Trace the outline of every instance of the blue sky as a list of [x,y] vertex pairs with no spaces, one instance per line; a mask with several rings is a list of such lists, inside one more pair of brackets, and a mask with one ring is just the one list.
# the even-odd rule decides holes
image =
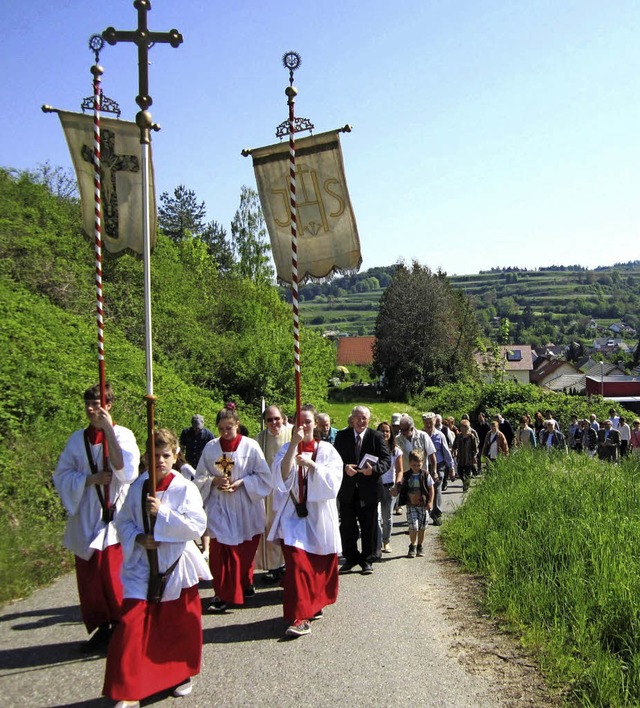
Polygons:
[[[153,119],[163,127],[153,141],[157,193],[185,184],[207,203],[207,217],[228,226],[238,205],[241,185],[255,186],[250,159],[241,157],[241,149],[275,142],[274,128],[288,116],[284,89],[289,81],[280,59],[288,49],[301,53],[302,64],[295,77],[297,115],[311,118],[319,132],[351,123],[354,131],[342,138],[346,171],[362,245],[363,269],[413,259],[457,275],[497,266],[535,267],[578,263],[590,267],[640,258],[638,239],[640,220],[640,3],[634,0],[398,0],[336,1],[283,3],[267,0],[152,0],[148,26],[161,32],[176,27],[185,37],[179,49],[160,44],[151,49],[150,86]],[[71,166],[58,119],[39,110],[43,103],[74,111],[91,91],[89,37],[109,26],[133,30],[137,20],[132,0],[5,1],[0,9],[3,39],[0,45],[0,165],[30,169],[43,162]],[[104,94],[119,101],[125,118],[134,119],[138,59],[134,45],[120,44],[102,49]]]

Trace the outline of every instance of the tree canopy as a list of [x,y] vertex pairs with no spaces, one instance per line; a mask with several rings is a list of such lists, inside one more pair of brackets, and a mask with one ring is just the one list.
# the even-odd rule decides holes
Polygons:
[[236,260],[237,271],[240,276],[264,284],[273,282],[274,273],[270,261],[270,246],[268,241],[266,228],[257,192],[246,186],[242,186],[241,190],[240,205],[234,216],[231,226],[231,231]]
[[453,288],[445,274],[439,271],[435,273],[415,260],[410,267],[399,263],[390,283],[382,295],[375,327],[374,370],[382,376],[391,395],[397,397],[420,393],[426,386],[439,385],[464,377],[473,367],[473,351],[477,336],[477,325],[470,303],[463,293]]
[[160,196],[158,210],[158,222],[163,231],[168,237],[177,242],[189,236],[194,236],[201,233],[204,228],[204,221],[206,213],[206,207],[204,201],[198,203],[195,192],[183,185],[178,185],[171,196],[168,192],[163,192]]

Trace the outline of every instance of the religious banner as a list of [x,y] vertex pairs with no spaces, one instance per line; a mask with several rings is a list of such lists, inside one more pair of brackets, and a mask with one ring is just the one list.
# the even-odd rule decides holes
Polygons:
[[[140,255],[143,251],[142,175],[140,155],[140,130],[134,122],[101,118],[100,123],[101,148],[100,152],[101,172],[102,240],[107,250],[115,254],[129,248]],[[93,116],[73,112],[57,111],[68,143],[80,190],[83,216],[83,229],[89,238],[93,238],[95,224],[94,165],[94,155]],[[152,248],[156,239],[156,208],[152,163],[150,173],[150,235]]]
[[[334,272],[355,272],[362,262],[356,222],[348,192],[338,130],[327,132],[295,140],[298,261],[299,283],[309,278],[318,279],[324,278]],[[270,237],[272,252],[279,280],[288,283],[292,281],[291,263],[292,259],[289,178],[290,155],[288,142],[250,150],[251,154],[263,213]]]

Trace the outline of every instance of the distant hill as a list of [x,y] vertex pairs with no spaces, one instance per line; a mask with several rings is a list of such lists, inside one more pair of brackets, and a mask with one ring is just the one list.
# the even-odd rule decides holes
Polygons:
[[[480,326],[485,334],[492,337],[500,319],[509,319],[509,343],[526,341],[538,346],[552,341],[559,344],[575,341],[589,342],[596,336],[607,336],[609,324],[623,322],[637,332],[640,328],[640,260],[607,267],[603,266],[590,270],[577,265],[555,266],[533,270],[514,268],[495,269],[470,275],[449,276],[453,286],[464,290],[472,300]],[[301,317],[306,324],[323,331],[365,335],[373,334],[380,296],[392,277],[396,266],[373,268],[358,274],[336,278],[325,284],[310,283],[301,287]]]

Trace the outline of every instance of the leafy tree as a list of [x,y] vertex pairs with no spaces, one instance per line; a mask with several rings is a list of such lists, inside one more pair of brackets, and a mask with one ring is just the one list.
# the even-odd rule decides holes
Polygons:
[[79,196],[79,191],[76,177],[72,169],[58,166],[52,166],[48,161],[39,165],[35,171],[29,173],[33,178],[35,182],[42,184],[46,187],[49,193],[61,200],[73,203],[77,203]]
[[533,309],[528,303],[524,308],[522,314],[522,323],[525,328],[529,328],[533,325],[535,318],[534,314]]
[[190,234],[195,235],[200,234],[204,229],[204,220],[206,213],[205,201],[198,203],[195,192],[182,185],[178,185],[174,190],[173,195],[163,191],[160,197],[160,204],[158,208],[158,221],[165,234],[178,243]]
[[399,396],[420,392],[425,386],[442,384],[465,376],[473,368],[473,350],[478,328],[470,304],[463,292],[454,290],[445,274],[440,271],[436,273],[414,261],[410,268],[401,263],[397,266],[392,281],[382,295],[375,327],[374,364],[375,373],[384,376],[391,394]]
[[274,272],[270,262],[270,246],[267,239],[267,232],[257,192],[244,184],[241,188],[240,204],[232,221],[231,230],[236,259],[236,269],[240,277],[250,279],[258,283],[269,283],[273,281]]
[[500,319],[498,339],[501,344],[507,344],[509,343],[511,323],[508,317],[504,317]]
[[573,341],[568,345],[566,352],[566,357],[568,361],[575,362],[584,356],[585,352],[583,344]]

